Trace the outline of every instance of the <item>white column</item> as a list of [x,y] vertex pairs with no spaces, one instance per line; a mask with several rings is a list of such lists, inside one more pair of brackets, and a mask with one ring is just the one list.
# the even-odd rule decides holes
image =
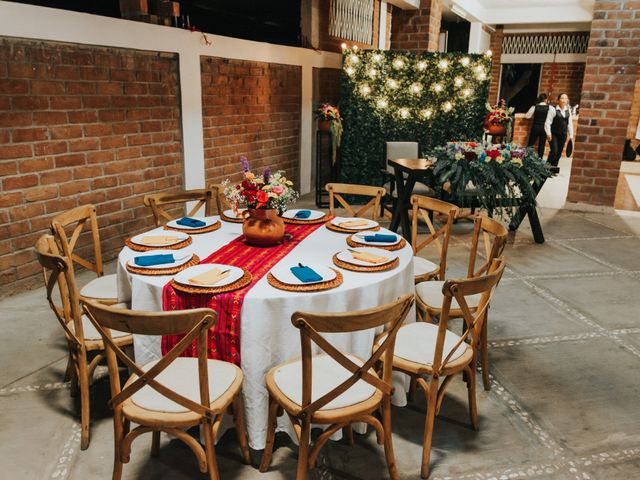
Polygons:
[[490,34],[484,30],[482,22],[471,22],[470,26],[469,43],[468,53],[482,53],[486,52],[489,48],[490,44]]
[[300,183],[299,188],[300,194],[305,194],[311,192],[312,150],[312,126],[313,104],[313,66],[307,63],[301,66],[301,112],[300,135]]
[[387,0],[381,0],[379,7],[380,8],[379,15],[379,26],[378,45],[378,49],[383,50],[386,48],[387,26]]

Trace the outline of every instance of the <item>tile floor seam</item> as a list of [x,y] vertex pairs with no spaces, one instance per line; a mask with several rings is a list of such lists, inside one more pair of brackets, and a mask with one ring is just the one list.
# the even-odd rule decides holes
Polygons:
[[503,340],[489,341],[489,346],[492,348],[498,348],[525,345],[541,345],[553,343],[557,343],[579,341],[587,340],[598,337],[606,337],[602,332],[586,332],[577,334],[534,337],[527,338],[505,339]]
[[57,390],[70,388],[70,382],[55,382],[38,385],[30,385],[18,387],[0,389],[0,396],[5,396],[31,392]]
[[628,273],[629,271],[622,268],[617,265],[613,264],[594,255],[588,253],[574,246],[564,243],[564,241],[551,240],[551,244],[552,243],[578,254],[588,259],[607,267],[612,269],[621,273]]
[[74,460],[80,451],[81,433],[81,426],[75,422],[71,428],[72,432],[63,445],[63,447],[58,456],[53,467],[50,475],[48,478],[52,480],[65,480],[70,478],[71,468]]

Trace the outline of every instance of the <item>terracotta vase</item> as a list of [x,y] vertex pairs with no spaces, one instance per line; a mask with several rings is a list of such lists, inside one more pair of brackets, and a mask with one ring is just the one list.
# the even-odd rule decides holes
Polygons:
[[285,232],[284,220],[279,216],[277,209],[249,209],[242,228],[245,241],[249,245],[261,247],[269,247],[277,245],[282,242]]
[[504,136],[506,133],[506,126],[502,125],[498,125],[492,124],[494,125],[488,125],[487,128],[489,134],[493,136]]
[[320,131],[329,132],[330,130],[330,124],[331,126],[330,120],[319,120],[318,123],[318,130]]

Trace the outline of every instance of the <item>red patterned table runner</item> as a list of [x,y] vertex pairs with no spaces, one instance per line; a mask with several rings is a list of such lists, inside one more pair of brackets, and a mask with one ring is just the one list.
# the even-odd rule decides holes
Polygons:
[[[208,357],[234,363],[240,366],[240,315],[245,295],[255,284],[304,239],[324,224],[313,225],[286,225],[286,231],[293,237],[279,246],[268,248],[253,247],[244,244],[242,235],[219,249],[203,260],[199,264],[216,263],[226,264],[246,268],[252,275],[252,281],[248,286],[236,291],[216,295],[204,294],[190,294],[177,291],[168,283],[163,289],[163,311],[202,308],[211,308],[218,313],[217,323],[209,332],[208,345]],[[163,356],[179,342],[183,335],[162,336],[161,348]],[[181,356],[196,357],[196,341]]]

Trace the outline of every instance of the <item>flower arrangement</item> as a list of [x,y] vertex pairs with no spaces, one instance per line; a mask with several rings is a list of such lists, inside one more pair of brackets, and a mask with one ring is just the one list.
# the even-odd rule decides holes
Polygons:
[[433,174],[437,183],[448,195],[452,202],[463,206],[469,198],[469,185],[473,184],[473,194],[478,200],[480,206],[490,212],[497,211],[508,216],[514,215],[512,198],[521,198],[521,204],[536,205],[534,185],[543,182],[552,175],[545,162],[540,160],[533,149],[520,147],[514,144],[490,145],[486,147],[481,143],[473,142],[448,142],[446,146],[435,149],[432,154],[436,158]]
[[338,107],[325,103],[320,105],[316,111],[316,115],[319,121],[329,121],[329,129],[332,139],[332,164],[335,164],[337,156],[337,149],[340,145],[343,131],[342,121]]
[[247,158],[243,156],[241,160],[243,172],[243,180],[237,184],[232,184],[228,179],[223,182],[225,196],[236,212],[240,205],[252,209],[277,209],[281,215],[285,211],[288,204],[294,202],[299,195],[293,188],[293,182],[286,178],[283,171],[271,173],[269,168],[266,168],[261,176],[256,176],[250,169]]
[[496,105],[492,106],[487,102],[486,107],[488,112],[486,122],[489,125],[493,125],[506,126],[513,121],[513,117],[514,107],[507,107],[507,103],[503,98]]

